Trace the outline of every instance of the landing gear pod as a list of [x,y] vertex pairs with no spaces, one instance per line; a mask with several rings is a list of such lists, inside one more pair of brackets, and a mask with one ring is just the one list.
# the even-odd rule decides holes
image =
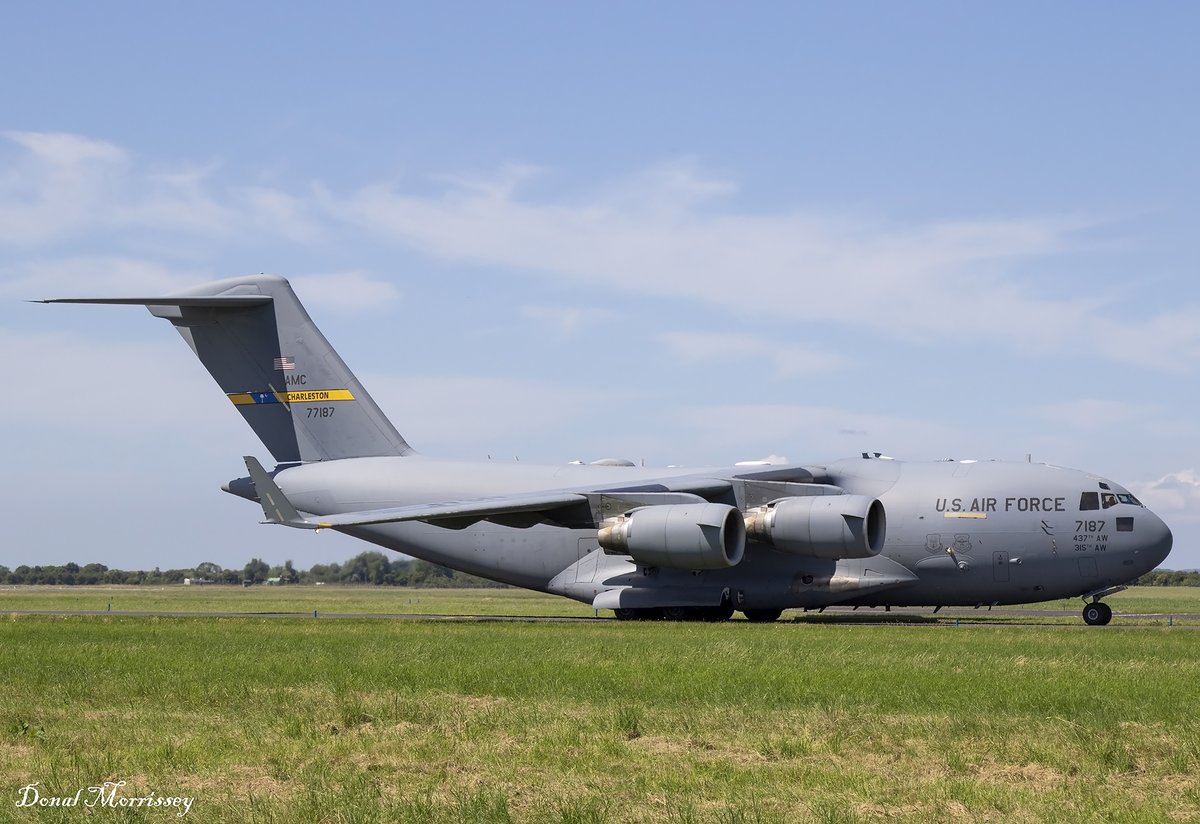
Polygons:
[[749,537],[769,544],[786,553],[832,560],[866,558],[877,555],[884,547],[886,520],[884,506],[876,499],[855,495],[820,496],[783,498],[747,512],[745,522]]
[[600,530],[598,536],[599,545],[611,554],[628,554],[638,563],[649,566],[696,570],[720,569],[735,566],[744,556],[746,533],[742,515],[736,507],[709,503],[664,505],[639,508],[621,516],[615,523]]

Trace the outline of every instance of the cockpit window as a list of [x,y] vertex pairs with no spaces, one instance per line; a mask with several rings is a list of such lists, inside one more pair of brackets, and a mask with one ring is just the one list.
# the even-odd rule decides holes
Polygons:
[[1117,496],[1110,492],[1101,493],[1101,500],[1103,508],[1106,509],[1111,507],[1117,505]]
[[1125,504],[1130,504],[1138,506],[1142,506],[1141,502],[1136,497],[1131,494],[1125,493],[1118,493],[1117,497],[1119,502]]
[[1083,492],[1081,496],[1079,508],[1082,511],[1099,509],[1099,493],[1095,492]]

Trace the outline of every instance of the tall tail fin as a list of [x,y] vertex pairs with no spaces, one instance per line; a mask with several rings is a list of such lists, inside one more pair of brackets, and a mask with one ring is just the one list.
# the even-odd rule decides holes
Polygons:
[[82,298],[46,300],[51,303],[145,304],[153,315],[171,321],[279,464],[354,457],[407,455],[413,452],[312,321],[286,279],[264,274],[212,282],[164,297],[140,298]]

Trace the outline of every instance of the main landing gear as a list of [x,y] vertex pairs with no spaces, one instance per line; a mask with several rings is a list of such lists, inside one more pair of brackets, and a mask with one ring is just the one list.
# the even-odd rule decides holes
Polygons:
[[718,606],[714,607],[676,607],[654,608],[620,608],[614,610],[615,616],[620,621],[642,620],[695,621],[716,622],[725,621],[732,617],[734,610],[732,606]]
[[769,623],[778,620],[782,613],[782,609],[745,609],[743,613],[747,621],[757,623]]
[[664,617],[662,609],[650,608],[618,608],[614,610],[615,617],[620,621],[633,621],[660,620]]
[[1100,601],[1095,601],[1085,605],[1082,614],[1083,619],[1085,623],[1091,626],[1101,626],[1106,625],[1111,621],[1112,615],[1112,609],[1106,604]]
[[[654,608],[619,608],[614,610],[615,616],[619,621],[642,621],[653,620],[721,622],[729,620],[734,612],[734,607],[727,605],[714,607],[676,607]],[[747,621],[755,623],[769,623],[778,620],[782,613],[782,609],[746,609],[743,613]]]

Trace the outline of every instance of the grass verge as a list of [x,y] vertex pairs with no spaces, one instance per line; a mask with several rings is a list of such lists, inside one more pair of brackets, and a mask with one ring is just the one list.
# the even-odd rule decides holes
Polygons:
[[[126,793],[194,796],[190,819],[208,822],[659,822],[1189,821],[1200,818],[1200,727],[1194,707],[1200,670],[1192,635],[1151,628],[1119,633],[1080,628],[1014,631],[1001,626],[962,631],[936,626],[629,624],[602,622],[572,625],[184,618],[13,616],[0,622],[0,821],[78,821],[81,810],[17,808],[18,788],[37,781],[44,794],[68,794],[105,780],[126,780]],[[174,817],[168,810],[94,810],[96,820],[159,821]]]

